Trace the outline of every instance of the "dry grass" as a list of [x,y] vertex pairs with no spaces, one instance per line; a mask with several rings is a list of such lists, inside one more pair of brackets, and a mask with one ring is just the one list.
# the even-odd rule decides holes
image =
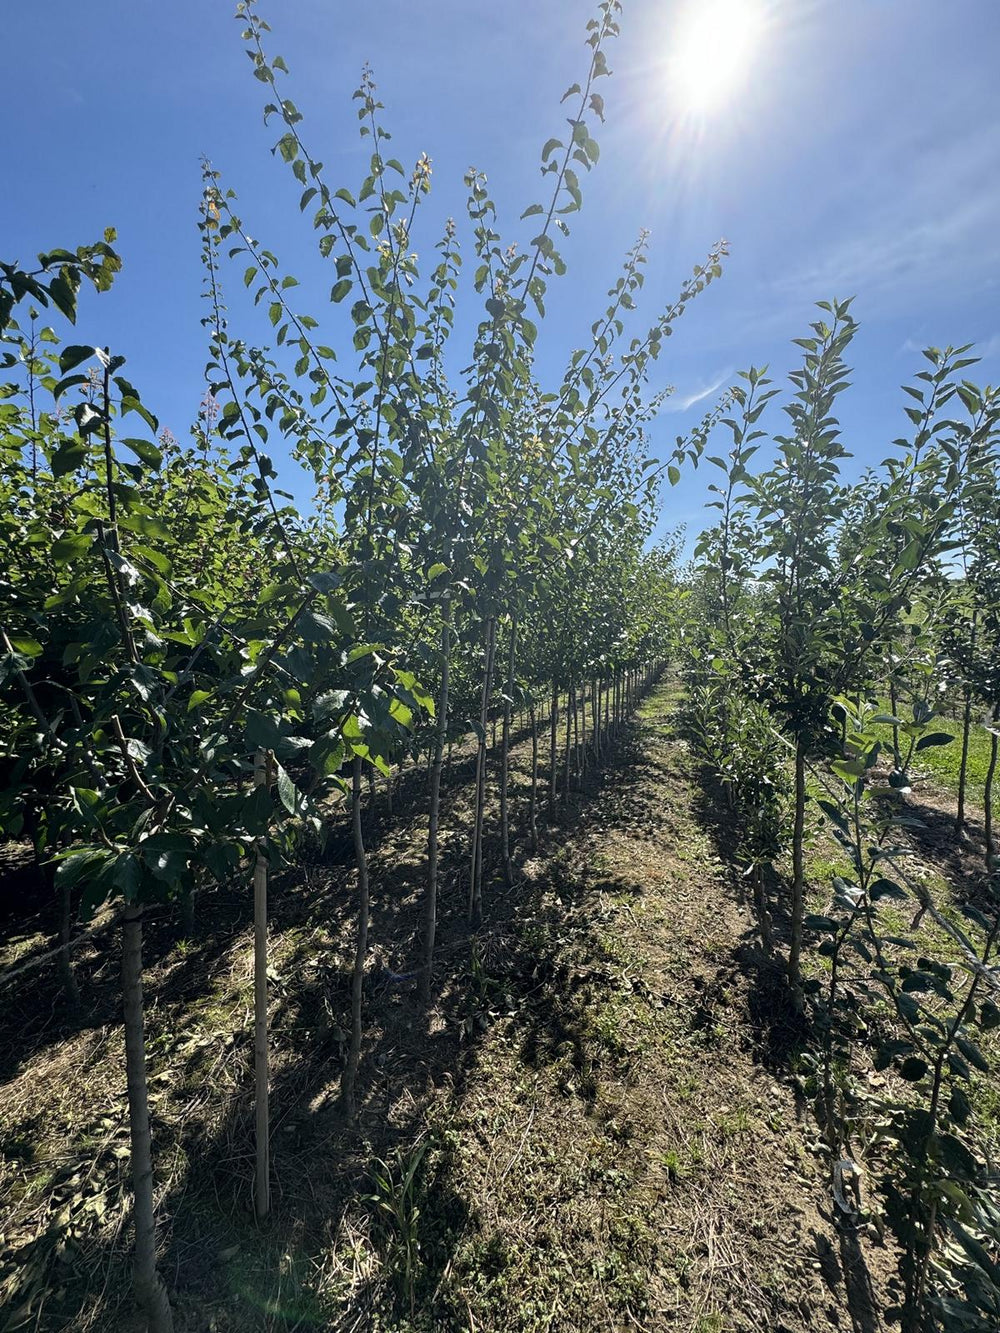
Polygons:
[[[426,1017],[402,974],[415,956],[425,832],[418,774],[373,835],[373,938],[359,1123],[345,1127],[335,1104],[348,1014],[353,872],[335,835],[327,855],[274,883],[272,953],[274,1220],[261,1230],[252,1221],[252,1042],[249,901],[241,886],[204,896],[200,906],[213,931],[184,946],[167,920],[151,921],[147,944],[148,1033],[163,1264],[181,1330],[406,1329],[515,1330],[668,1329],[696,1333],[831,1329],[858,1282],[844,1273],[826,1211],[826,1188],[788,1081],[769,1061],[761,1027],[786,1022],[766,982],[744,956],[751,924],[700,821],[689,755],[673,735],[664,689],[602,779],[592,778],[533,859],[520,847],[518,884],[506,891],[491,860],[486,929],[470,939],[462,922],[470,757],[457,752],[449,777],[437,1002]],[[4,1160],[0,1175],[0,1265],[10,1328],[102,1330],[128,1327],[125,1098],[114,952],[96,942],[80,952],[86,1023],[65,1014],[46,968],[1,1019],[8,1053],[0,1099]],[[373,1157],[402,1161],[429,1135],[418,1178],[420,1266],[412,1309],[399,1279],[398,1237],[371,1206]],[[523,802],[526,745],[516,755]]]

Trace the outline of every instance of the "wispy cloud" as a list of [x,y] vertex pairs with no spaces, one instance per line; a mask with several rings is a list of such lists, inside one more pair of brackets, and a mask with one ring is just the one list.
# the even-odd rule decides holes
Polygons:
[[730,378],[732,374],[731,368],[727,368],[709,383],[683,394],[674,393],[667,401],[664,410],[671,413],[678,413],[686,411],[716,393]]
[[[816,256],[797,266],[775,284],[775,290],[786,297],[863,293],[869,312],[875,299],[886,311],[917,296],[923,300],[993,283],[1000,264],[1000,233],[995,226],[1000,207],[1000,125],[985,125],[959,139],[947,134],[938,143],[888,144],[880,156],[882,170],[873,173],[862,192],[867,198],[846,198],[834,214],[838,231]],[[850,212],[860,205],[868,217],[862,228],[851,227]]]

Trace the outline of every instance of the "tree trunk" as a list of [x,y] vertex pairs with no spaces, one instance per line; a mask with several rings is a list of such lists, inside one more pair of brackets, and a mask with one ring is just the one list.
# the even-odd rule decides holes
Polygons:
[[146,1071],[142,982],[142,907],[129,902],[124,909],[122,972],[124,1024],[133,1188],[134,1250],[134,1290],[137,1302],[146,1319],[149,1333],[172,1333],[173,1320],[166,1290],[156,1270],[156,1243],[153,1192],[152,1152]]
[[987,871],[992,871],[996,848],[993,832],[993,791],[1000,744],[1000,737],[997,730],[1000,719],[1000,701],[994,707],[992,713],[992,725],[990,735],[991,746],[989,763],[985,782],[984,801],[985,862]]
[[964,698],[964,705],[962,721],[962,740],[961,755],[958,784],[957,811],[955,825],[956,836],[961,834],[966,826],[965,808],[966,798],[968,761],[972,713],[972,693],[970,688],[966,687]]
[[344,1114],[350,1121],[356,1116],[356,1086],[362,1034],[363,990],[369,923],[369,879],[362,818],[362,759],[355,755],[352,766],[352,825],[359,895],[355,961],[352,978],[352,1009],[350,1045],[347,1062],[342,1076],[341,1099]]
[[373,836],[377,814],[377,786],[374,766],[370,765],[367,772],[368,798],[368,826],[369,834]]
[[513,695],[517,630],[517,619],[516,614],[511,619],[510,640],[502,728],[502,736],[500,785],[501,841],[501,853],[505,879],[509,887],[513,881],[510,851],[509,808],[508,782],[512,699]]
[[430,782],[430,805],[428,843],[428,878],[425,902],[423,966],[420,977],[419,992],[422,1003],[428,1003],[431,995],[433,976],[433,963],[436,933],[439,848],[440,795],[443,758],[448,729],[450,652],[451,646],[451,602],[444,601],[441,635],[441,688]]
[[477,756],[475,804],[471,862],[468,919],[473,928],[478,927],[482,919],[482,853],[486,776],[486,732],[492,684],[496,631],[496,620],[491,615],[486,622],[485,656],[480,717],[480,734]]
[[[258,1221],[266,1219],[270,1210],[268,999],[267,973],[268,961],[268,927],[267,904],[268,866],[264,839],[258,839],[253,880],[254,896],[254,1020],[255,1042],[255,1123],[256,1143],[255,1210]],[[268,786],[268,759],[262,751],[257,751],[254,762],[254,782],[257,787]]]
[[587,688],[585,683],[580,701],[581,717],[580,721],[581,731],[581,758],[582,770],[585,775],[589,767],[588,748],[587,707]]
[[[894,766],[898,771],[900,767],[899,729],[897,724],[893,722],[892,727]],[[895,678],[890,676],[890,712],[892,716],[897,717],[898,702]],[[846,741],[846,736],[841,739]]]
[[582,788],[582,782],[584,767],[583,751],[585,743],[585,737],[581,729],[581,711],[585,720],[585,697],[580,695],[575,684],[573,690],[573,729],[574,733],[573,750],[573,758],[574,778],[578,789]]
[[570,761],[573,708],[573,687],[571,682],[568,693],[567,702],[563,764],[563,781],[562,800],[564,808],[568,807],[570,783]]
[[600,718],[600,680],[598,676],[593,680],[591,701],[592,705],[592,740],[595,764],[599,766],[601,761]]
[[537,814],[538,774],[538,731],[534,699],[529,708],[532,749],[530,798],[529,805],[529,823],[531,852],[533,856],[537,855],[538,849]]
[[770,919],[767,903],[765,871],[763,865],[758,864],[753,867],[753,885],[755,910],[760,931],[763,950],[769,957],[772,951],[772,939]]
[[556,815],[557,763],[558,695],[558,685],[555,679],[553,681],[550,712],[550,765],[548,791],[548,819],[554,822]]
[[791,914],[791,931],[788,970],[790,984],[797,995],[800,994],[801,969],[800,964],[803,928],[805,887],[804,880],[804,831],[806,794],[804,741],[797,737],[795,753],[795,798],[792,849],[793,867]]
[[[956,836],[960,836],[966,827],[965,806],[967,787],[967,774],[972,714],[973,696],[971,686],[967,684],[964,697],[962,741],[962,748],[958,784],[958,800],[955,827]],[[978,611],[974,609],[972,615],[968,648],[970,658],[974,660],[978,634]]]

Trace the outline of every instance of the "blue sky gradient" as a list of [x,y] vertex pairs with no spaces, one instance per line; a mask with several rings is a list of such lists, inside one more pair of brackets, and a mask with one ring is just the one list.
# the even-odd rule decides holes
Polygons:
[[[677,388],[651,433],[652,453],[666,453],[740,367],[767,362],[779,381],[797,360],[789,339],[806,334],[814,300],[855,295],[854,388],[840,401],[847,442],[860,468],[882,458],[907,425],[899,385],[920,368],[922,345],[976,342],[984,363],[968,373],[986,382],[1000,380],[1000,2],[979,0],[770,0],[767,31],[746,80],[717,114],[695,120],[671,95],[667,64],[687,0],[626,0],[620,39],[610,51],[600,165],[584,182],[584,206],[563,249],[570,274],[552,282],[537,363],[542,379],[557,380],[571,348],[585,344],[625,252],[643,226],[652,232],[639,329],[671,300],[683,278],[720,236],[733,247],[724,275],[685,316],[656,368],[654,385]],[[279,132],[262,124],[263,87],[252,76],[230,0],[91,0],[51,0],[43,7],[8,2],[3,13],[8,119],[0,210],[0,255],[24,260],[41,249],[90,241],[108,224],[116,226],[125,268],[110,295],[84,298],[74,340],[108,344],[129,357],[130,375],[162,422],[182,438],[202,396],[205,347],[196,219],[203,153],[238,192],[245,225],[301,280],[298,305],[323,320],[323,341],[341,345],[327,318],[347,322],[347,308],[325,306],[332,271],[316,259],[310,225],[298,213],[299,186],[269,151]],[[463,171],[473,164],[487,173],[506,239],[524,241],[534,233],[518,214],[543,193],[537,165],[542,142],[565,126],[559,96],[585,71],[587,0],[391,0],[353,8],[330,0],[272,0],[261,9],[292,72],[287,89],[305,115],[303,131],[333,186],[357,187],[371,147],[359,140],[352,94],[366,59],[373,65],[395,154],[408,167],[423,150],[433,158],[433,180],[416,246],[425,258],[447,215],[464,219]],[[707,472],[702,468],[667,493],[662,529],[684,521],[692,535],[704,525]],[[244,325],[239,265],[227,276],[235,332],[266,340],[266,318]],[[310,485],[283,466],[282,479],[304,498]]]

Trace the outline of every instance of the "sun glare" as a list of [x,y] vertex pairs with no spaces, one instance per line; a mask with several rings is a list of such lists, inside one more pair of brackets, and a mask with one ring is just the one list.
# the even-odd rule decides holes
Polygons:
[[764,17],[761,0],[687,0],[672,38],[669,62],[669,87],[682,110],[698,114],[710,114],[729,101],[748,77],[764,26]]

